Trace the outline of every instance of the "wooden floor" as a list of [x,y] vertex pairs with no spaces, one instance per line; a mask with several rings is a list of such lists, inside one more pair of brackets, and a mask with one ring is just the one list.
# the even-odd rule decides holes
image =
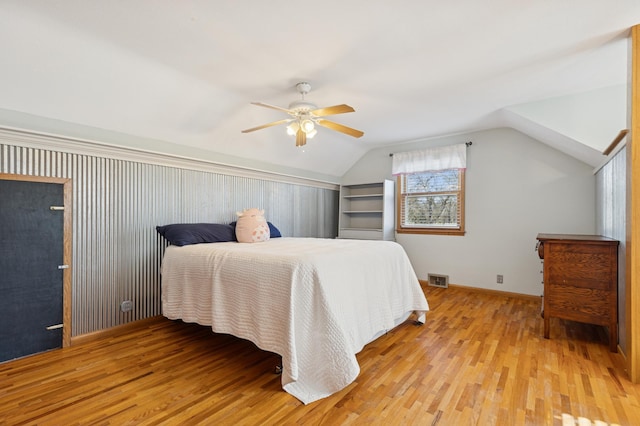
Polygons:
[[92,339],[67,348],[0,364],[0,425],[170,424],[265,425],[277,424],[494,425],[562,425],[562,417],[625,425],[640,425],[640,386],[628,382],[620,354],[610,353],[603,328],[553,319],[550,340],[544,340],[538,301],[470,291],[458,288],[443,289],[428,287],[427,294],[431,309],[424,327],[406,323],[365,347],[358,357],[362,372],[354,383],[335,395],[305,406],[281,389],[279,376],[272,373],[279,358],[233,336],[213,334],[208,328],[164,319],[149,321],[125,334]]

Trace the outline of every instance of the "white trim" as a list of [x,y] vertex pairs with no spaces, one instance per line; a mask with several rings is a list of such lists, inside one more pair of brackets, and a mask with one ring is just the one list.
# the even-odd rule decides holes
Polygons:
[[339,185],[335,183],[256,169],[183,156],[127,147],[85,139],[33,131],[5,126],[0,126],[0,142],[7,142],[18,146],[108,158],[133,161],[142,163],[229,175],[302,185],[326,189],[339,190]]

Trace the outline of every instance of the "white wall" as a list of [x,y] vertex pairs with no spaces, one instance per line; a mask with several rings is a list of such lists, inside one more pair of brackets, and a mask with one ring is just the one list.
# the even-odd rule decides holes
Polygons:
[[[542,292],[541,264],[534,250],[538,233],[560,233],[595,234],[595,178],[591,167],[546,145],[512,129],[504,128],[415,142],[390,148],[371,151],[352,167],[343,178],[343,183],[374,181],[391,177],[391,160],[389,153],[471,141],[473,145],[468,148],[465,204],[466,236],[397,235],[397,240],[405,249],[420,280],[426,280],[428,273],[449,274],[449,283],[539,296]],[[504,275],[504,284],[496,284],[496,274]]]
[[627,84],[620,84],[580,93],[512,106],[507,109],[567,137],[586,145],[600,152],[605,150],[621,130],[627,128],[626,120],[627,112]]

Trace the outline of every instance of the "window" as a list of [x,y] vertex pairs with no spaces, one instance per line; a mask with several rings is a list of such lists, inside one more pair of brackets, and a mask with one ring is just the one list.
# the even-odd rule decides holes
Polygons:
[[464,235],[464,169],[446,169],[442,170],[399,175],[398,180],[399,195],[397,202],[397,233],[424,233],[458,235]]
[[401,233],[412,233],[458,235],[464,235],[464,187],[466,163],[466,144],[429,148],[424,150],[394,154],[392,173],[397,176],[397,217],[396,232]]

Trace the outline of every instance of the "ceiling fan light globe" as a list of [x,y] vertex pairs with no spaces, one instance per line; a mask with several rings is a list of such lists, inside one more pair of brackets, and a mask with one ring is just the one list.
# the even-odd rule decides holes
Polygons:
[[287,134],[291,136],[295,136],[299,128],[299,126],[297,122],[294,122],[287,126]]
[[310,132],[314,130],[314,125],[313,121],[308,119],[305,119],[301,121],[300,126],[304,132],[308,134]]
[[314,129],[309,132],[306,132],[306,135],[308,139],[310,139],[314,137],[317,133],[317,131],[318,130]]

